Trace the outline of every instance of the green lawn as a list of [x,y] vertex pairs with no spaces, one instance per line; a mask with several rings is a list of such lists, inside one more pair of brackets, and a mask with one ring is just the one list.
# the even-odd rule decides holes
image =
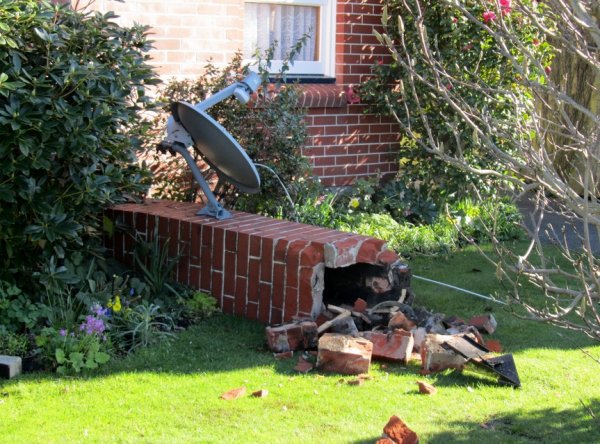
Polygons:
[[[295,361],[276,361],[263,345],[264,325],[228,316],[219,316],[183,332],[172,345],[142,351],[126,359],[112,363],[101,372],[88,377],[61,377],[45,374],[26,374],[16,380],[0,382],[0,442],[15,443],[125,442],[278,443],[374,443],[391,414],[397,414],[418,433],[422,443],[600,443],[600,365],[584,354],[581,349],[600,357],[600,346],[581,336],[536,323],[520,321],[505,312],[501,306],[415,280],[412,285],[418,298],[415,302],[433,310],[464,317],[492,310],[500,325],[494,335],[515,358],[522,383],[522,389],[513,389],[471,372],[435,374],[426,378],[439,389],[434,396],[419,395],[415,381],[424,378],[418,374],[418,366],[374,363],[371,372],[373,378],[360,387],[347,384],[353,377],[313,373],[303,375],[293,372]],[[413,273],[461,286],[486,294],[503,291],[493,277],[494,273],[475,252],[468,251],[445,258],[417,258],[410,261]],[[232,401],[218,399],[224,391],[245,385],[249,392],[266,388],[270,394],[265,398],[246,397]]]

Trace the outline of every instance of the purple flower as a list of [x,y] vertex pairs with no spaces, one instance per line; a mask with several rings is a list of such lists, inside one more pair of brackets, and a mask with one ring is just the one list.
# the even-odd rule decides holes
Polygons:
[[97,334],[100,335],[105,331],[106,327],[103,320],[95,317],[89,314],[86,318],[85,322],[80,325],[80,330],[85,331],[89,335]]
[[61,337],[65,337],[67,334],[67,332],[64,328],[59,330],[59,334]]
[[92,313],[99,317],[107,315],[109,311],[109,309],[105,309],[100,305],[94,305],[91,310]]

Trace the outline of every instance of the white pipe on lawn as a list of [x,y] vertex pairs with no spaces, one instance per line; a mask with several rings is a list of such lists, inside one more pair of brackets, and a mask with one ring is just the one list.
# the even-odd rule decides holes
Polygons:
[[489,296],[486,296],[472,291],[434,280],[413,274],[412,277],[421,280],[443,286],[472,295],[480,298],[504,305],[508,305],[507,303]]

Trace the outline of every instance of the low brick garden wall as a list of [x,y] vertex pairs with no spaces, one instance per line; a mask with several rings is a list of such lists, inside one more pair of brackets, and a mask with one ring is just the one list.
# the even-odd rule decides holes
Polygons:
[[133,266],[134,258],[135,236],[150,240],[156,228],[161,240],[169,239],[169,253],[173,256],[179,255],[180,259],[174,277],[177,281],[208,293],[216,298],[223,312],[235,314],[270,324],[285,322],[296,316],[316,317],[323,309],[323,294],[326,270],[346,267],[356,264],[369,264],[381,266],[384,273],[410,273],[406,267],[393,268],[399,259],[394,252],[386,248],[384,241],[369,237],[246,213],[234,211],[232,219],[220,220],[195,214],[200,208],[199,204],[152,200],[139,204],[123,204],[108,210],[106,214],[118,227],[124,227],[105,239],[105,244],[117,260]]

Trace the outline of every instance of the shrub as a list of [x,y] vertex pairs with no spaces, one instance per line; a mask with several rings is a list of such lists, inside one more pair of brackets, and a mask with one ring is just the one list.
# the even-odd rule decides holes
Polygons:
[[123,28],[111,21],[114,16],[80,12],[65,6],[34,0],[6,0],[0,9],[0,186],[0,278],[30,289],[32,272],[42,270],[53,257],[59,273],[63,261],[71,252],[90,247],[89,240],[101,231],[101,212],[106,206],[122,201],[128,193],[135,194],[143,191],[141,170],[133,164],[138,135],[134,123],[140,110],[149,104],[143,90],[147,85],[157,83],[144,55],[149,48],[144,27]]
[[[469,0],[454,4],[434,0],[386,0],[382,21],[386,34],[377,36],[382,43],[389,47],[392,55],[389,63],[383,60],[373,65],[372,78],[363,84],[360,91],[362,100],[370,105],[370,110],[389,115],[393,113],[403,128],[408,128],[406,136],[401,141],[399,153],[399,174],[428,187],[436,202],[461,199],[475,189],[484,195],[493,195],[498,188],[493,182],[474,173],[476,169],[498,168],[498,162],[482,147],[477,134],[461,118],[461,113],[443,98],[444,94],[432,92],[432,88],[443,89],[462,99],[473,109],[482,110],[489,120],[509,123],[529,117],[512,104],[513,97],[528,94],[517,84],[522,74],[496,47],[494,36],[486,30],[483,24],[469,19],[459,8],[464,5],[474,17],[482,17],[487,10],[498,8],[498,3]],[[502,10],[503,20],[511,23],[510,31],[531,56],[539,61],[537,65],[529,63],[532,69],[547,65],[551,56],[549,46],[541,36],[541,30],[534,21]],[[467,161],[473,168],[469,171],[461,170],[425,149],[434,137],[439,152]],[[432,71],[425,61],[421,41],[423,28],[427,34],[426,38],[444,76]],[[507,136],[496,130],[492,135],[496,147],[501,151],[514,152],[515,147]],[[410,57],[413,68],[423,81],[411,83],[401,62],[405,56]],[[481,88],[473,88],[473,80],[479,78]],[[417,19],[416,10],[423,14]]]
[[10,332],[0,332],[0,355],[4,355],[25,357],[29,351],[29,339],[27,335],[22,334],[18,334]]
[[183,295],[180,302],[183,307],[181,315],[182,320],[192,324],[208,318],[219,312],[216,299],[210,295],[200,291],[191,290],[188,295]]

